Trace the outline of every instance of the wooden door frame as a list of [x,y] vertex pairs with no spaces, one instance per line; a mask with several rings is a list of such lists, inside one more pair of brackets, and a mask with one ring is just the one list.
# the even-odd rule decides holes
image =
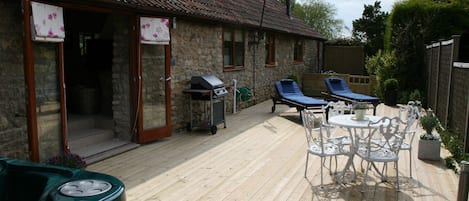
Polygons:
[[23,8],[24,12],[23,16],[24,24],[24,54],[23,58],[24,64],[24,72],[25,82],[27,89],[26,93],[27,95],[27,109],[26,107],[27,119],[28,143],[30,156],[30,160],[35,162],[39,162],[39,153],[38,138],[37,119],[36,104],[35,81],[34,61],[33,46],[33,42],[31,38],[31,19],[30,17],[31,13],[31,9],[30,0],[23,0]]
[[[163,127],[144,130],[143,125],[143,110],[142,77],[143,70],[141,60],[142,54],[141,50],[142,46],[140,42],[140,16],[136,15],[134,20],[132,20],[133,24],[132,27],[138,27],[133,29],[136,32],[131,36],[132,38],[131,51],[135,53],[133,60],[131,59],[132,66],[132,70],[131,97],[138,97],[132,99],[133,114],[138,118],[131,121],[136,122],[136,126],[132,128],[132,132],[136,138],[135,140],[139,143],[146,143],[171,136],[172,127],[171,116],[171,86],[170,88],[171,80],[171,71],[170,67],[171,59],[171,44],[165,45],[165,71],[164,75],[166,112],[165,116],[166,120],[166,125]],[[150,137],[148,133],[153,133]]]

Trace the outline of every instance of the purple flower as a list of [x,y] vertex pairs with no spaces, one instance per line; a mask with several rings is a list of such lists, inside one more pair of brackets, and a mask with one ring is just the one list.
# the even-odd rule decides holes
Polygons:
[[55,156],[45,161],[46,164],[53,165],[62,166],[71,168],[75,168],[82,169],[86,167],[86,163],[79,155],[71,153],[65,153],[67,154],[56,156]]

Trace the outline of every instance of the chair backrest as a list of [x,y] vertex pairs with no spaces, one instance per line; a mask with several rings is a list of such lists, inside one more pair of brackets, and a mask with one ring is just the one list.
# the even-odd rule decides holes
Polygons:
[[364,146],[360,146],[359,150],[360,149],[364,149],[368,155],[368,157],[375,152],[392,152],[398,154],[402,144],[403,140],[402,131],[399,129],[403,127],[399,125],[405,123],[398,117],[391,118],[387,117],[384,117],[379,120],[375,122],[370,122],[368,125],[369,133],[360,140]]
[[348,86],[348,85],[344,79],[342,78],[335,77],[333,78],[326,78],[325,81],[326,86],[329,92],[335,94],[346,93],[350,93],[352,92]]
[[[323,129],[328,129],[323,127],[323,119],[322,117],[315,114],[314,111],[305,109],[301,111],[303,125],[306,135],[308,146],[317,146],[322,147],[323,144],[327,135],[325,130]],[[322,152],[324,151],[323,149]]]
[[410,131],[411,127],[414,125],[418,126],[418,124],[416,124],[417,121],[420,117],[420,108],[413,101],[409,101],[408,104],[399,108],[399,115],[398,117],[402,119],[405,123],[405,131]]
[[335,102],[333,101],[329,101],[328,104],[324,106],[323,104],[322,109],[323,115],[322,113],[323,122],[328,124],[327,119],[338,115],[350,114],[352,112],[352,108],[351,105],[346,104],[344,101],[339,101]]
[[[335,102],[329,102],[325,107],[327,108],[328,116],[329,118],[333,116],[342,115],[349,113],[351,113],[352,109],[351,105],[347,104],[343,101],[339,101]],[[324,111],[326,111],[325,109]]]
[[304,95],[301,90],[297,83],[291,79],[283,79],[279,81],[276,81],[275,83],[275,87],[280,96],[285,97],[292,95],[297,95],[304,96]]

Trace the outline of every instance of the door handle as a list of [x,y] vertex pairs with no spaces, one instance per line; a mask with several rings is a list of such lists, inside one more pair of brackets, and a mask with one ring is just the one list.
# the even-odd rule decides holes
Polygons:
[[159,80],[161,81],[165,80],[163,81],[170,81],[172,79],[170,75],[169,77],[165,79],[162,77],[161,76]]

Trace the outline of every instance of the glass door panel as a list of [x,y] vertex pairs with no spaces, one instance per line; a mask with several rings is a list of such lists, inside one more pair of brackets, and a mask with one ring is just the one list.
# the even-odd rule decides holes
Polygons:
[[142,72],[142,99],[143,129],[147,130],[155,128],[165,127],[167,123],[166,116],[166,98],[165,59],[165,45],[147,45],[141,44],[142,56],[141,55]]

